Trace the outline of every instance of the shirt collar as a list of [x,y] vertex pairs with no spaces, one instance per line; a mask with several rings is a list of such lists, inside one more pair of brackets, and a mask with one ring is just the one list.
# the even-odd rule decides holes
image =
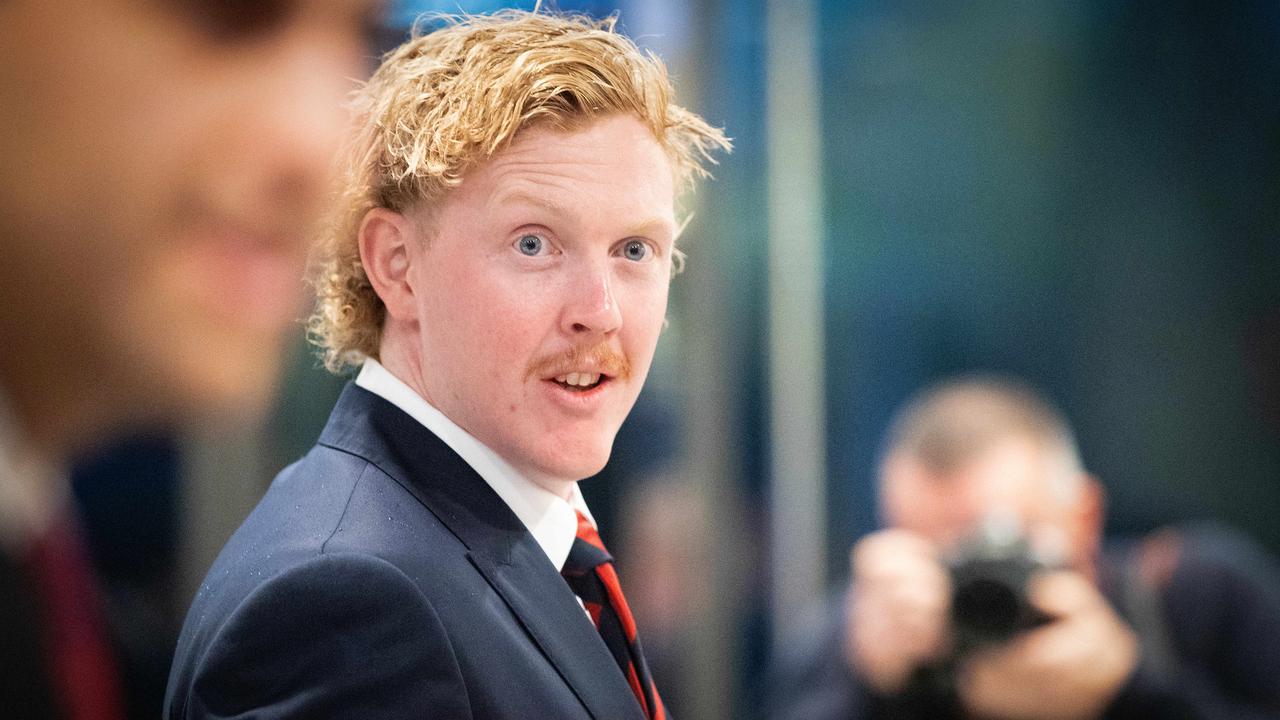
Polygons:
[[69,481],[58,465],[36,453],[23,436],[22,428],[15,414],[11,410],[4,394],[0,389],[0,548],[6,548],[11,552],[17,552],[32,538],[39,536],[52,521],[53,517],[63,510],[70,501]]
[[373,358],[365,360],[355,384],[387,400],[420,423],[452,449],[488,484],[519,518],[557,569],[562,569],[577,533],[577,512],[582,512],[594,526],[595,522],[576,482],[572,487],[571,496],[567,501],[525,477],[500,456],[447,417]]

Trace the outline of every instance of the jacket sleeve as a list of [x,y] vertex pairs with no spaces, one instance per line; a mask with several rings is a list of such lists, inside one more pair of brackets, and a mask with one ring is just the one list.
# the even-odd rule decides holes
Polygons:
[[428,601],[399,569],[376,557],[352,554],[325,554],[293,568],[257,587],[216,631],[203,656],[197,659],[185,702],[185,717],[194,720],[222,718],[401,718],[416,717],[464,720],[471,718],[464,682],[445,629]]
[[1107,720],[1155,717],[1188,717],[1203,720],[1280,720],[1280,597],[1280,569],[1260,547],[1235,532],[1213,525],[1200,525],[1181,531],[1181,557],[1177,570],[1162,597],[1165,618],[1178,664],[1172,673],[1156,673],[1141,664],[1107,715]]

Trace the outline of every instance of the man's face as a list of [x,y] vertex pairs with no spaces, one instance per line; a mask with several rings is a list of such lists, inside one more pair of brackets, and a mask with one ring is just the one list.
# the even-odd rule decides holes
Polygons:
[[1084,511],[1087,498],[1084,491],[1067,496],[1047,477],[1054,467],[1045,449],[1033,439],[1014,436],[997,442],[957,468],[946,472],[936,472],[915,458],[901,453],[889,456],[881,468],[880,502],[885,524],[909,530],[925,537],[944,550],[951,550],[977,532],[984,520],[995,514],[1018,519],[1033,539],[1048,540],[1073,559],[1093,544]]
[[621,116],[602,119],[569,133],[540,128],[523,131],[510,146],[468,174],[433,212],[421,261],[410,265],[420,329],[421,382],[428,401],[531,478],[550,487],[597,473],[607,461],[616,432],[635,402],[648,371],[665,317],[675,230],[671,162],[648,129],[636,119]]
[[58,379],[32,393],[77,392],[125,415],[159,418],[251,407],[270,399],[285,335],[301,315],[304,244],[328,183],[329,166],[348,123],[342,99],[367,68],[370,3],[341,0],[263,0],[257,3],[184,0],[10,0],[0,3],[0,232],[5,253],[0,268],[0,330],[10,344],[8,365],[25,363]]

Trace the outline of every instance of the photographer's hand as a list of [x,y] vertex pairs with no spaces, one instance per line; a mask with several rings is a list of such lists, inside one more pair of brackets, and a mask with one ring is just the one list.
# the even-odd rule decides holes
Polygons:
[[916,667],[944,656],[948,645],[948,618],[951,590],[949,577],[932,544],[916,534],[901,530],[885,530],[868,536],[856,544],[851,555],[853,570],[853,590],[847,610],[846,657],[855,673],[880,694],[891,695],[901,691]]
[[1031,585],[1030,600],[1040,609],[1057,620],[1018,636],[1007,644],[977,653],[961,666],[959,685],[960,700],[972,716],[992,720],[1089,720],[1099,717],[1133,671],[1138,659],[1138,643],[1134,632],[1119,618],[1092,583],[1076,572],[1057,572],[1037,578]]

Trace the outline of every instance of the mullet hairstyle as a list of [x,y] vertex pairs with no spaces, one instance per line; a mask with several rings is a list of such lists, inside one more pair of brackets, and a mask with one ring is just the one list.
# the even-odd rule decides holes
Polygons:
[[309,340],[321,349],[325,367],[335,374],[377,356],[386,312],[362,268],[357,237],[365,214],[376,207],[402,212],[420,208],[428,211],[472,168],[508,146],[520,131],[536,125],[571,131],[595,119],[617,114],[633,116],[646,124],[671,161],[678,188],[691,189],[696,179],[709,175],[704,166],[714,149],[731,149],[723,132],[672,101],[674,92],[663,62],[615,31],[616,16],[597,21],[584,16],[508,10],[489,15],[433,15],[425,19],[442,22],[444,27],[424,35],[418,22],[409,41],[387,54],[373,76],[354,95],[357,130],[345,155],[341,189],[333,214],[313,251],[309,279],[316,292],[316,307],[307,324]]

